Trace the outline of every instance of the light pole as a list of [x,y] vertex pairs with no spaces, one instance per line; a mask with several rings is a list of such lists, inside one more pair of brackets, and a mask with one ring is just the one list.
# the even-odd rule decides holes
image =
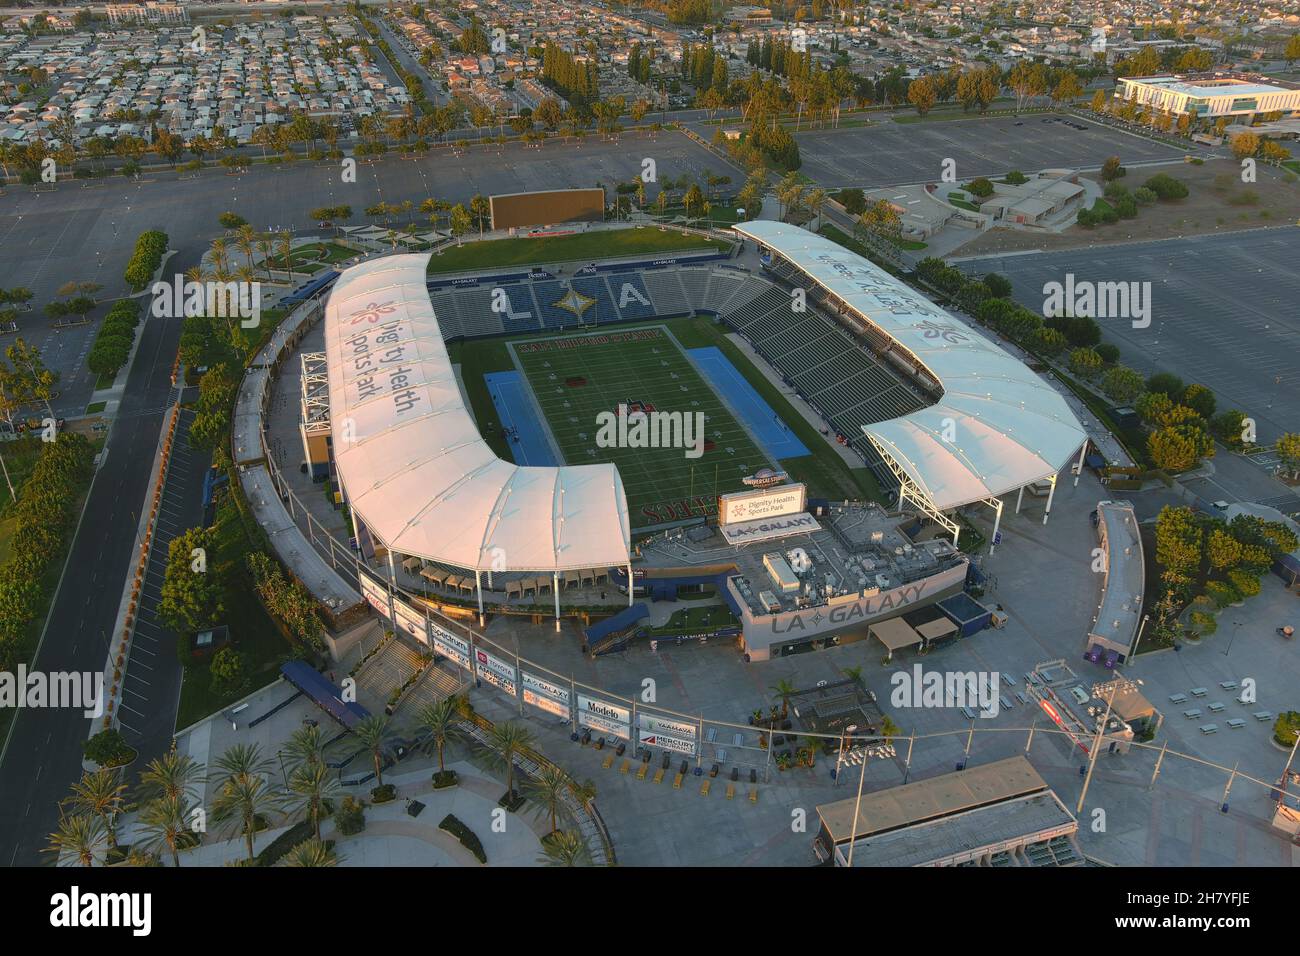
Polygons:
[[[1114,694],[1120,689],[1121,678],[1117,677],[1111,682],[1111,689],[1107,699],[1107,706],[1102,720],[1098,723],[1096,736],[1091,750],[1089,763],[1085,779],[1076,808],[1076,817],[1081,814],[1103,736],[1112,710]],[[1139,681],[1125,681],[1127,687],[1143,683]]]

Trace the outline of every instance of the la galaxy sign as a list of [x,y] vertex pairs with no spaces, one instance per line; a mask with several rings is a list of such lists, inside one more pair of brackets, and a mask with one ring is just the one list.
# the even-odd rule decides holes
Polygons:
[[881,592],[861,595],[851,594],[833,598],[825,605],[774,614],[756,614],[736,588],[733,577],[726,582],[742,608],[743,638],[752,660],[767,660],[772,645],[808,640],[894,616],[906,609],[936,601],[955,593],[964,585],[967,569],[965,561],[928,577]]

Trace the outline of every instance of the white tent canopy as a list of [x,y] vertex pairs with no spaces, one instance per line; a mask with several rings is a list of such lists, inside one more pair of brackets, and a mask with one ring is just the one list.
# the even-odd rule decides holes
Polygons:
[[1085,442],[1086,433],[1061,395],[1023,363],[880,268],[830,240],[795,226],[769,221],[754,221],[735,226],[736,231],[779,254],[881,331],[924,366],[944,391],[940,402],[907,415],[862,427],[875,447],[901,469],[940,512],[1000,495],[1056,475]]
[[344,270],[328,298],[325,325],[333,446],[340,481],[357,516],[388,549],[465,569],[488,571],[554,571],[628,564],[630,532],[624,487],[614,464],[561,467],[521,467],[497,458],[480,434],[464,401],[426,288],[427,253],[378,258]]

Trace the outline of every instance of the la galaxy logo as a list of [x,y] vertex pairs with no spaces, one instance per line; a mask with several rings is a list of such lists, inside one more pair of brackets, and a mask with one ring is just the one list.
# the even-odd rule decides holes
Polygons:
[[590,307],[596,304],[596,299],[592,298],[570,288],[562,298],[551,304],[555,307],[560,308],[570,312],[580,319]]

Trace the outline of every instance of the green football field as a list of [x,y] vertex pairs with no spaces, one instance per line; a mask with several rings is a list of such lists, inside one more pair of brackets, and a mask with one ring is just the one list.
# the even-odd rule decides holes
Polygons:
[[[618,467],[626,491],[631,522],[634,529],[715,512],[715,494],[746,489],[741,479],[766,466],[774,466],[722,403],[663,326],[524,340],[509,345],[515,361],[522,371],[567,464],[612,462]],[[706,447],[700,458],[688,459],[683,448],[597,447],[598,413],[617,411],[619,403],[640,403],[662,412],[704,413]]]

